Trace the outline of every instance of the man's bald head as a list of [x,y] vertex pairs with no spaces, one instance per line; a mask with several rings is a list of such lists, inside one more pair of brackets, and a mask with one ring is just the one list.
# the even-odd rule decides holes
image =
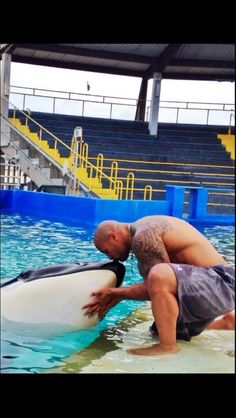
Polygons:
[[108,255],[109,258],[116,259],[125,260],[128,256],[130,248],[130,241],[129,228],[128,224],[112,220],[108,220],[100,223],[95,232],[94,237],[94,243],[97,249],[102,252]]
[[106,221],[104,221],[100,223],[95,232],[94,238],[94,242],[95,241],[102,239],[106,239],[108,236],[109,232],[118,230],[119,228],[120,223],[116,221],[110,220]]

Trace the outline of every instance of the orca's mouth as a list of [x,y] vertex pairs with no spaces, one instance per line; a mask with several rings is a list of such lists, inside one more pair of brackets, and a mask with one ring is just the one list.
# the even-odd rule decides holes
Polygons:
[[21,280],[25,282],[58,276],[70,275],[70,274],[79,272],[95,270],[99,270],[103,269],[113,271],[117,278],[117,282],[116,287],[119,287],[122,282],[125,275],[125,266],[117,260],[114,260],[109,262],[106,261],[102,262],[89,262],[75,263],[61,264],[34,269],[29,270],[21,273],[16,277],[5,281],[0,285],[3,287],[11,284],[17,281]]

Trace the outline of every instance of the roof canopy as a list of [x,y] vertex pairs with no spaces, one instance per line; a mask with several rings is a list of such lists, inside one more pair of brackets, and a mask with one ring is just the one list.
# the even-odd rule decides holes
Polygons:
[[60,43],[56,44],[1,44],[1,56],[4,52],[12,54],[12,62],[17,62],[38,65],[104,73],[138,77],[149,79],[153,77],[153,72],[162,72],[162,78],[169,79],[230,81],[235,81],[235,48],[234,44],[136,44],[111,44],[64,44]]

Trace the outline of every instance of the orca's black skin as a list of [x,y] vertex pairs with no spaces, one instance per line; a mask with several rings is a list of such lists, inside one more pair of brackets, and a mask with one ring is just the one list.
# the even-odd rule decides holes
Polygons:
[[91,262],[75,263],[61,264],[34,269],[26,271],[21,273],[16,277],[12,279],[7,280],[2,283],[0,287],[7,286],[17,281],[21,280],[25,282],[51,277],[70,274],[78,272],[93,270],[99,270],[104,269],[113,271],[116,275],[117,279],[116,287],[119,287],[121,284],[125,275],[125,266],[118,261],[113,261],[109,262],[103,261],[105,262],[97,262],[89,263]]

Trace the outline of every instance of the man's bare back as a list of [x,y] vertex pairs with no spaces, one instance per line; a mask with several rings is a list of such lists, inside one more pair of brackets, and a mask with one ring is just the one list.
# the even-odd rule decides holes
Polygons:
[[[221,264],[227,266],[226,262],[203,235],[197,230],[184,220],[168,216],[148,216],[140,219],[130,225],[130,231],[132,235],[132,249],[138,260],[142,271],[148,272],[151,266],[159,262],[167,262],[189,264],[201,267],[209,267],[217,264]],[[145,257],[142,256],[144,253]]]

